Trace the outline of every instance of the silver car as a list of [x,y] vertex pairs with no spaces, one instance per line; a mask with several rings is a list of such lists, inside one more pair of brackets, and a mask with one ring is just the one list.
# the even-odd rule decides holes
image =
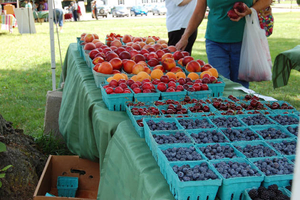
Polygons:
[[167,11],[167,10],[164,4],[159,4],[161,5],[156,5],[152,10],[153,15],[157,14],[158,15],[165,15]]

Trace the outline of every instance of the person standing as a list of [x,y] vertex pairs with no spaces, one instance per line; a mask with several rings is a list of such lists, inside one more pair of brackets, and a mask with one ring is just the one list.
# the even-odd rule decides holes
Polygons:
[[95,0],[92,2],[92,9],[93,15],[96,20],[98,20],[97,6],[97,1]]
[[201,23],[205,15],[206,8],[208,6],[210,10],[209,12],[205,36],[206,40],[206,51],[209,64],[216,68],[220,74],[234,82],[238,82],[248,89],[249,85],[249,82],[243,81],[238,79],[238,74],[242,41],[244,32],[245,20],[244,16],[251,14],[251,5],[257,12],[271,5],[272,0],[260,0],[253,4],[253,0],[240,0],[244,3],[245,9],[245,13],[240,13],[236,10],[233,10],[240,16],[236,19],[228,18],[227,13],[233,6],[236,0],[198,0],[195,10],[191,18],[185,31],[180,40],[176,45],[176,49],[184,50],[188,43],[188,39],[198,27]]
[[48,10],[48,3],[45,1],[43,1],[43,8],[44,10]]
[[54,20],[53,20],[55,24],[58,24],[60,28],[60,32],[63,32],[63,12],[61,0],[54,0],[53,9],[53,16]]
[[76,1],[73,1],[72,12],[72,16],[73,14],[74,21],[78,21],[78,12],[77,14],[78,7],[78,3],[77,5]]
[[[177,42],[181,39],[181,37],[185,30],[196,6],[197,0],[166,0],[165,5],[167,10],[166,19],[166,24],[168,32],[168,46],[173,45],[175,46]],[[188,45],[183,49],[191,54],[193,45],[196,39],[197,35],[197,28],[189,37],[188,41]]]
[[32,4],[28,1],[30,0],[26,0],[24,1],[25,3],[25,8],[29,8],[32,9]]

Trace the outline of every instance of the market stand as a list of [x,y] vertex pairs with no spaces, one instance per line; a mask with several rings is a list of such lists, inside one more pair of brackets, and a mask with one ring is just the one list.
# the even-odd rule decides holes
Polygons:
[[[151,152],[144,139],[139,137],[134,128],[126,113],[117,111],[109,111],[102,99],[100,89],[96,87],[93,75],[90,68],[88,68],[85,62],[79,55],[76,43],[69,46],[65,59],[62,73],[65,77],[64,89],[59,118],[59,124],[60,130],[70,150],[81,157],[95,161],[99,161],[101,175],[98,195],[98,199],[174,199],[169,189],[169,187],[158,166]],[[245,96],[245,93],[232,89],[241,85],[224,78],[226,84],[223,95]]]

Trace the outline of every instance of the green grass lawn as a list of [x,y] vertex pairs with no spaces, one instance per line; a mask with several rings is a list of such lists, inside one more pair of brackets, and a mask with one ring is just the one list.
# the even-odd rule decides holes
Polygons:
[[[36,136],[40,135],[43,131],[46,97],[47,91],[52,90],[50,55],[50,48],[49,23],[39,24],[35,23],[37,34],[19,34],[16,27],[11,35],[6,30],[0,30],[0,58],[1,62],[0,69],[0,112],[7,121],[13,122],[15,128],[24,129],[25,134]],[[64,32],[59,35],[62,57],[63,61],[70,43],[75,43],[78,36],[85,32],[99,34],[100,40],[104,41],[106,35],[112,32],[122,34],[130,34],[134,36],[145,36],[154,35],[167,40],[167,32],[165,24],[165,18],[147,18],[135,17],[137,18],[104,20],[92,21],[68,22],[64,24]],[[300,28],[299,24],[300,18],[300,12],[298,13],[274,13],[275,22],[274,33],[269,39],[270,50],[273,61],[278,53],[292,48],[300,44]],[[261,94],[271,96],[279,100],[286,100],[300,110],[300,73],[293,70],[288,85],[284,87],[274,90],[271,81],[258,83],[251,83],[250,88]],[[193,50],[193,57],[202,59],[207,62],[205,50],[204,39],[206,19],[198,29],[198,37]],[[56,80],[58,85],[61,70],[58,46],[56,41],[55,47],[56,51]],[[57,41],[57,34],[54,39]]]

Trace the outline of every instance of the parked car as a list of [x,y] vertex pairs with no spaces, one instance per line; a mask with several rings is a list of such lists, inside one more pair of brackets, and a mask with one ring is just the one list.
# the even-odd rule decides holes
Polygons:
[[127,7],[123,5],[117,5],[119,6],[114,6],[111,11],[112,13],[112,17],[125,17],[123,16],[129,17],[130,13],[129,9],[127,9]]
[[156,5],[152,10],[153,15],[157,14],[158,15],[165,15],[167,11],[167,10],[164,4],[159,4],[161,5]]
[[110,12],[111,11],[109,7],[105,5],[100,5],[98,6],[97,4],[97,15],[99,16],[106,17],[107,19],[107,17]]
[[133,6],[130,10],[130,15],[133,16],[142,15],[146,15],[147,17],[148,12],[145,7],[141,6]]
[[153,11],[151,10],[156,6],[153,4],[145,4],[144,6],[148,12],[148,13]]

